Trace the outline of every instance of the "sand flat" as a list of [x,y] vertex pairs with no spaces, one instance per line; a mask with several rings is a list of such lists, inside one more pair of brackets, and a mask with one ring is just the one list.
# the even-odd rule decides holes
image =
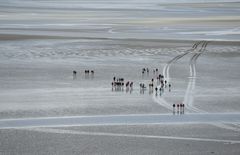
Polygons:
[[[107,0],[100,1],[52,0],[46,1],[38,0],[34,1],[14,0],[0,3],[0,124],[0,154],[85,154],[89,155],[104,154],[203,154],[239,154],[240,112],[239,100],[240,84],[239,80],[240,72],[239,67],[240,63],[239,12],[239,2],[222,1],[218,0],[199,1],[156,1],[142,0],[138,1],[130,0],[119,1]],[[161,94],[150,89],[141,90],[139,84],[144,82],[147,86],[152,78],[156,78],[157,74],[163,74],[172,85],[171,91],[167,86]],[[120,89],[110,86],[114,76],[134,82],[133,89],[124,87]],[[185,103],[184,113],[177,109],[173,110],[173,104]],[[142,74],[142,68],[150,68],[149,74]],[[86,69],[95,71],[94,75],[83,73]],[[161,87],[155,79],[154,86]],[[73,70],[77,70],[77,75],[73,77]],[[153,72],[157,67],[159,72]]]

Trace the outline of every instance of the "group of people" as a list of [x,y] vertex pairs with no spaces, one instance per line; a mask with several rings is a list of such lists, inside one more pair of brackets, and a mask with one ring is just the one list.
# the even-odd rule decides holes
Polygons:
[[112,84],[112,90],[119,91],[123,91],[124,89],[124,85],[126,88],[126,92],[130,91],[131,93],[133,89],[133,82],[131,81],[127,81],[125,84],[124,79],[125,78],[116,78],[114,75],[113,80],[111,84]]
[[90,79],[94,78],[94,70],[85,70],[85,79],[87,79],[92,78]]
[[[148,75],[150,71],[149,68],[142,68],[142,72],[143,76],[145,73],[145,71]],[[153,74],[159,73],[158,72],[158,68],[154,68],[153,70]]]
[[182,103],[178,103],[180,104],[175,104],[171,105],[173,106],[173,114],[177,113],[178,114],[184,114],[185,105]]
[[142,71],[142,73],[143,75],[146,71],[149,75],[149,69],[147,68],[143,68]]
[[[89,77],[93,78],[94,76],[94,70],[86,70],[84,71],[85,75],[85,78],[89,78]],[[73,70],[73,79],[76,79],[77,77],[77,71],[75,70]]]
[[[152,78],[150,83],[148,85],[149,90],[149,94],[152,94],[154,91],[155,90],[156,95],[160,94],[160,96],[164,93],[164,89],[167,87],[170,93],[172,85],[166,80],[165,80],[163,75],[162,74],[158,74],[159,70],[158,68],[153,68],[155,69],[152,69],[154,76],[154,78]],[[133,82],[127,81],[125,84],[124,79],[125,78],[116,78],[114,75],[112,83],[112,90],[122,91],[124,88],[125,85],[127,91],[129,87],[131,90],[133,90]],[[143,92],[147,89],[147,85],[143,82],[139,84],[140,88],[140,93],[143,94],[145,93]],[[142,74],[145,74],[145,72],[149,73],[150,71],[150,69],[148,68],[142,68]],[[155,81],[156,79],[156,83]]]
[[85,70],[85,74],[89,74],[91,71],[91,74],[94,74],[94,70],[89,71],[91,70]]
[[140,83],[140,89],[146,89],[146,87],[144,83]]
[[[158,74],[158,70],[159,71],[156,67],[156,69],[153,69],[153,73],[155,76],[155,78],[152,78],[151,81],[148,86],[149,86],[149,94],[152,94],[154,91],[154,89],[157,96],[159,93],[160,97],[164,92],[164,89],[168,88],[168,89],[170,93],[172,85],[166,80],[162,74]],[[126,87],[126,91],[127,93],[130,89],[130,93],[132,92],[133,88],[133,82],[127,81],[128,82],[124,83],[124,78],[119,78],[113,77],[112,88],[112,90],[119,91],[123,91],[125,86]],[[178,103],[180,104],[173,104],[173,114],[184,114],[184,110],[185,106],[183,103]],[[146,84],[142,82],[142,83],[139,84],[140,88],[140,94],[144,94],[144,92],[147,88]],[[142,74],[145,74],[146,71],[149,75],[149,68],[143,68],[142,70]]]
[[[155,78],[152,78],[151,81],[148,86],[149,86],[149,92],[150,94],[154,92],[154,89],[157,96],[158,92],[159,92],[161,96],[164,91],[164,89],[168,87],[169,89],[169,93],[171,90],[171,84],[166,80],[165,80],[163,75],[162,74],[158,74],[158,68],[154,68],[153,71],[153,76],[156,77],[157,82],[155,88],[154,85],[155,85],[154,82]],[[140,83],[140,92],[145,92],[143,91],[147,88],[146,87],[144,83]],[[142,68],[142,74],[145,74],[146,71],[148,75],[149,73],[149,68]],[[158,89],[157,85],[161,87]]]

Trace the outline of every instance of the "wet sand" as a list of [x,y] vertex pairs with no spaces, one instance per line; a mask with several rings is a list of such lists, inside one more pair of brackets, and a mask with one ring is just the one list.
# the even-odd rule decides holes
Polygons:
[[[169,69],[169,77],[172,84],[171,93],[167,88],[162,96],[150,94],[148,88],[144,94],[140,94],[139,82],[148,83],[153,76],[152,70],[149,75],[142,76],[141,71],[143,67],[153,68],[158,67],[161,74],[170,60],[183,54],[192,47],[192,43],[180,43],[176,41],[175,47],[170,43],[163,48],[151,41],[141,42],[132,40],[129,44],[121,40],[70,40],[55,40],[46,40],[29,41],[25,44],[21,41],[14,41],[2,43],[8,50],[8,54],[2,50],[1,73],[1,122],[16,122],[5,129],[1,129],[1,139],[5,139],[1,144],[1,151],[5,153],[36,154],[138,154],[238,154],[239,138],[239,108],[238,104],[239,96],[238,66],[239,62],[239,46],[229,45],[218,45],[218,43],[209,43],[205,52],[197,58],[195,68],[196,72],[194,101],[187,107],[183,115],[172,114],[172,103],[184,102],[187,90],[192,90],[189,65],[191,59],[196,53],[188,53],[172,64]],[[112,90],[111,82],[113,76],[119,76],[134,81],[134,87],[132,92],[126,90],[120,91]],[[95,123],[85,124],[81,120],[82,116],[92,117],[96,118]],[[84,76],[83,69],[95,69],[94,78]],[[106,123],[112,115],[123,115],[124,119],[118,118]],[[77,70],[77,78],[73,81],[72,70]],[[153,114],[160,114],[159,119],[155,117],[144,119]],[[144,116],[140,119],[134,118],[134,114]],[[83,48],[80,53],[74,49]],[[163,113],[169,118],[161,117]],[[50,120],[54,116],[57,120]],[[24,123],[25,119],[30,122]],[[212,117],[217,118],[210,121]]]
[[[0,111],[0,154],[104,154],[202,154],[239,154],[240,132],[240,111],[239,100],[240,84],[239,80],[240,72],[239,68],[240,62],[239,13],[239,2],[197,2],[193,3],[189,1],[168,3],[161,1],[148,1],[142,0],[138,2],[130,0],[118,2],[100,1],[74,1],[69,2],[62,0],[60,4],[55,1],[14,1],[5,1],[0,4]],[[149,84],[152,78],[156,78],[157,74],[163,74],[172,85],[171,92],[167,86],[162,94],[148,89],[141,91],[139,83]],[[114,76],[134,82],[133,89],[116,89],[110,85]],[[172,105],[185,103],[184,115],[179,113],[176,107],[174,114]],[[84,70],[95,70],[94,75],[85,75]],[[150,72],[142,75],[142,68],[149,68]],[[77,71],[76,77],[73,76],[73,70]],[[154,80],[154,86],[161,86]],[[158,73],[152,73],[158,67]]]
[[[224,124],[229,123],[238,126],[240,119],[240,114],[236,114],[232,113],[228,114],[224,113],[225,114],[189,114],[185,115],[183,110],[177,111],[173,114],[138,114],[132,115],[134,114],[124,115],[100,115],[90,116],[56,117],[30,118],[24,119],[4,119],[0,120],[0,129],[24,128],[42,127],[77,126],[100,126],[129,125],[133,125],[140,124],[138,125],[150,124],[148,125],[155,124],[197,124],[204,123],[209,124],[213,123],[218,124]],[[240,129],[235,128],[235,131],[240,131]],[[221,127],[224,128],[224,126]]]
[[16,153],[21,154],[198,154],[232,154],[230,155],[238,154],[239,150],[239,144],[235,142],[239,140],[239,133],[204,124],[197,124],[195,125],[151,125],[127,126],[81,127],[53,128],[43,128],[19,129],[1,130],[1,139],[6,139],[1,144],[1,151],[16,154]]

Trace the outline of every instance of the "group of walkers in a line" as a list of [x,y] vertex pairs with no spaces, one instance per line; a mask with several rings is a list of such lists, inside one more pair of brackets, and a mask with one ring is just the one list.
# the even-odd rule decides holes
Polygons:
[[183,103],[178,103],[180,104],[175,104],[171,105],[173,106],[173,114],[177,114],[175,113],[180,114],[184,114],[185,106]]
[[[89,77],[93,78],[94,76],[94,70],[85,70],[84,73],[86,79],[91,78]],[[77,71],[75,70],[73,70],[73,79],[76,79],[77,77]]]
[[114,75],[113,80],[111,84],[112,86],[112,90],[117,91],[123,91],[125,86],[126,90],[126,92],[130,91],[131,93],[133,89],[133,82],[131,81],[127,81],[125,84],[124,78],[116,78]]
[[140,83],[140,94],[144,94],[144,93],[146,89],[146,87],[144,83]]
[[[142,68],[142,74],[143,76],[146,72],[147,74],[148,76],[150,72],[150,69],[148,68]],[[154,68],[153,70],[152,68],[152,73],[154,74],[158,74],[158,70],[159,72],[158,68]]]
[[90,74],[88,73],[94,74],[94,70],[85,70],[85,74]]

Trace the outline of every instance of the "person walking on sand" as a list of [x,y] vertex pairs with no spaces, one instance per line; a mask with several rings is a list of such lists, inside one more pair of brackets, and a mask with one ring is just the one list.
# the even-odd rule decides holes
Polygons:
[[77,71],[74,70],[73,73],[73,79],[76,79],[77,75]]
[[171,92],[171,84],[169,83],[168,87],[169,85],[169,92]]
[[173,105],[173,113],[175,113],[175,109],[176,105],[174,103]]
[[76,77],[77,71],[74,70],[73,73],[74,77],[75,75]]
[[133,82],[131,82],[130,85],[131,89],[133,86]]

